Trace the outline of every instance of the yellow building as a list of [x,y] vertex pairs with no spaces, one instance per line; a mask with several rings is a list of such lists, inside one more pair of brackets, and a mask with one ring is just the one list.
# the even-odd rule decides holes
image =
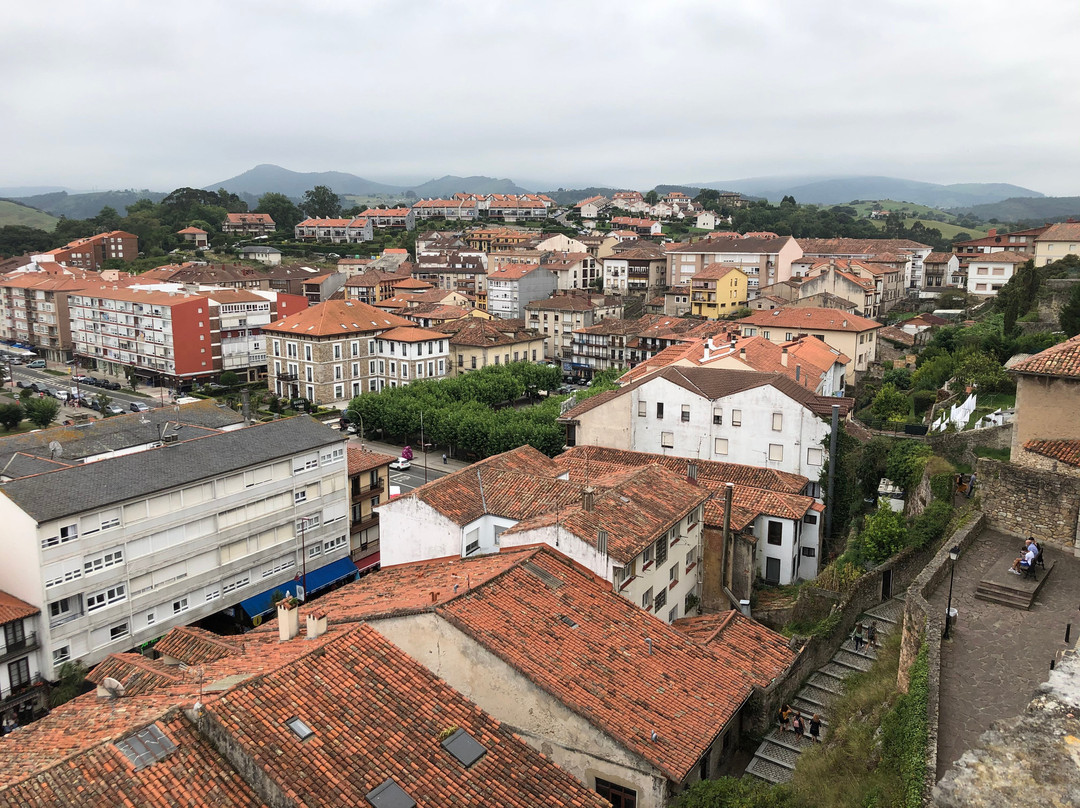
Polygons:
[[491,365],[509,364],[517,361],[543,362],[545,358],[545,336],[535,329],[524,328],[522,320],[482,320],[474,318],[463,318],[439,326],[435,330],[449,335],[452,375],[457,376]]
[[748,298],[748,276],[736,266],[714,263],[706,266],[691,278],[691,314],[709,319],[718,319],[729,315],[747,306]]
[[1051,225],[1040,235],[1035,240],[1035,266],[1044,266],[1049,263],[1059,260],[1069,254],[1080,255],[1080,223],[1066,222]]

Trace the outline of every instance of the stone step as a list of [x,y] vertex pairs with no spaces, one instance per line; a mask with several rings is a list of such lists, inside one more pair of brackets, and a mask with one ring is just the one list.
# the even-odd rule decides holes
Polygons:
[[787,768],[794,769],[800,753],[800,749],[780,744],[767,740],[761,744],[755,755]]
[[843,690],[843,680],[821,670],[818,670],[811,674],[806,683],[835,696],[840,695]]
[[808,680],[796,695],[797,699],[820,705],[821,708],[827,708],[836,699],[838,694],[830,690],[817,686]]
[[848,666],[832,661],[830,661],[817,671],[821,673],[837,679],[842,682],[854,669]]
[[797,695],[791,702],[791,707],[799,712],[803,717],[805,723],[808,721],[809,717],[815,714],[823,715],[827,714],[828,706],[811,699],[804,699],[801,695]]
[[[774,727],[770,733],[766,736],[766,740],[778,745],[801,751],[812,745],[812,741],[808,735],[797,736],[794,732],[788,731],[781,731],[778,727]],[[827,723],[822,719],[823,726]]]
[[878,653],[878,649],[865,643],[857,650],[853,640],[849,639],[843,642],[841,646],[842,650],[865,657],[871,661],[876,660]]
[[975,594],[976,599],[1008,606],[1022,610],[1029,610],[1033,601],[1033,597],[1001,592],[985,591],[981,588],[977,588]]
[[860,671],[865,671],[869,670],[873,663],[873,658],[842,649],[836,653],[831,660]]
[[747,768],[746,773],[773,784],[789,782],[793,774],[793,770],[780,765],[761,757],[755,757]]
[[[905,602],[904,598],[893,598],[869,609],[860,618],[860,623],[865,619],[878,621],[880,630],[884,628],[887,632],[892,625],[898,627],[902,625]],[[886,627],[880,624],[888,624]]]

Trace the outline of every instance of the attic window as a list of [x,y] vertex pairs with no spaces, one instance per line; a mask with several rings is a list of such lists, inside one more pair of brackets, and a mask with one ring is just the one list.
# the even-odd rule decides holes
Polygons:
[[557,589],[564,586],[564,582],[555,575],[540,567],[531,561],[527,561],[522,564],[522,568],[526,570],[544,583],[551,589]]
[[459,729],[442,741],[442,746],[461,763],[467,768],[472,765],[487,753],[487,749],[463,729]]
[[392,779],[388,779],[365,795],[368,802],[375,808],[415,808],[417,803],[399,786]]
[[559,618],[561,622],[572,628],[577,628],[579,625],[571,618],[562,614]]
[[295,717],[285,722],[291,731],[302,741],[314,735],[314,731],[304,722],[299,717]]
[[176,744],[170,739],[155,725],[150,725],[144,729],[115,743],[116,747],[133,763],[136,771],[140,771],[151,764],[165,758],[176,748]]

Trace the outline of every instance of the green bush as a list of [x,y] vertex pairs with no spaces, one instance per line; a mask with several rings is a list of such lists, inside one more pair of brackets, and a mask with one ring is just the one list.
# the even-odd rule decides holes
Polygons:
[[863,560],[873,565],[882,563],[907,546],[909,540],[907,527],[902,513],[894,511],[887,504],[881,503],[876,511],[866,519],[865,526],[858,538],[859,550]]
[[922,476],[926,463],[932,452],[931,448],[925,444],[912,440],[904,440],[896,443],[889,453],[886,464],[887,477],[906,491],[912,491],[918,484]]
[[930,481],[931,491],[935,500],[943,500],[951,502],[955,486],[955,475],[951,472],[932,475]]
[[930,503],[922,513],[912,521],[909,531],[909,541],[912,546],[920,548],[929,546],[938,541],[945,535],[952,517],[953,509],[950,499],[936,499]]
[[770,785],[750,777],[744,778],[722,777],[716,779],[697,782],[677,797],[673,803],[674,808],[793,808],[796,804],[793,799],[791,789],[785,785]]
[[936,400],[936,392],[932,390],[919,390],[914,392],[912,396],[915,415],[923,417]]
[[921,808],[924,783],[927,771],[926,760],[926,748],[928,736],[927,713],[929,696],[927,646],[924,642],[911,668],[909,691],[899,697],[893,710],[886,714],[882,722],[882,767],[892,771],[900,780],[904,794],[903,808]]

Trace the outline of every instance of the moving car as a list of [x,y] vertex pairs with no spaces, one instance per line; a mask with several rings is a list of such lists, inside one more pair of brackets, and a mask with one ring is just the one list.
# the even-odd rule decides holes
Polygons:
[[408,470],[411,466],[411,462],[407,459],[403,457],[399,457],[388,465],[391,470]]
[[43,369],[47,368],[47,362],[43,359],[36,359],[27,363],[26,367],[32,369]]

